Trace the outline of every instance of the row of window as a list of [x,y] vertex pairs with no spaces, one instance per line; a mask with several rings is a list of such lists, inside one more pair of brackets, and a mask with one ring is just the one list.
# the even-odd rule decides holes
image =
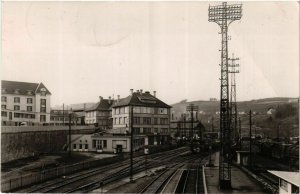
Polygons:
[[[7,96],[1,96],[1,102],[7,102]],[[14,97],[14,103],[20,103],[20,97]],[[27,98],[27,102],[28,104],[32,104],[33,102],[33,98]]]
[[107,147],[107,140],[93,140],[92,143],[92,147],[98,149],[108,148]]
[[[149,117],[133,117],[133,124],[139,124],[150,125],[152,124],[151,122],[151,118]],[[153,121],[154,126],[155,125],[165,125],[169,124],[168,122],[168,118],[154,118]]]
[[[78,149],[83,149],[83,145],[84,145],[84,149],[88,149],[88,144],[78,144]],[[77,149],[77,144],[73,144],[73,149]]]
[[[168,114],[168,110],[167,108],[147,107],[139,107],[135,106],[137,107],[133,107],[133,113],[137,113],[152,114]],[[118,107],[113,109],[113,111],[114,115],[123,114],[129,113],[129,108],[128,106],[126,107]]]
[[[33,114],[17,113],[15,113],[13,114],[14,118],[22,118],[35,119],[35,115]],[[46,122],[46,115],[40,115],[40,122]],[[6,111],[1,111],[1,116],[3,117],[7,117],[8,115]],[[11,121],[12,119],[12,114],[10,111],[9,118]]]
[[[32,110],[32,106],[27,106],[27,110],[28,112],[32,112],[33,108]],[[20,106],[18,105],[14,105],[14,110],[20,110]],[[5,105],[1,105],[1,109],[3,110],[7,109],[7,106]]]
[[168,128],[156,129],[158,128],[133,128],[133,134],[142,134],[157,133],[166,133],[164,134],[168,133]]

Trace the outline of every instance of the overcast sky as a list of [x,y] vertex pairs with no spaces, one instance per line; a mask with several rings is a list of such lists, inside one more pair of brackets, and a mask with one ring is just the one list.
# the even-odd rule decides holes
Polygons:
[[[52,93],[51,102],[52,106],[64,103],[67,104],[98,101],[98,96],[106,97],[120,94],[122,98],[129,95],[130,88],[152,91],[157,90],[157,96],[167,103],[171,104],[184,99],[193,100],[207,100],[212,97],[219,99],[220,56],[221,38],[219,26],[215,23],[208,22],[208,2],[50,2],[2,2],[2,55],[1,78],[5,80],[32,82],[43,82]],[[237,101],[271,97],[298,97],[299,93],[299,4],[295,2],[243,2],[243,18],[231,24],[229,28],[231,39],[229,43],[229,56],[233,53],[240,58],[240,74],[237,74]],[[216,2],[211,5],[221,4]]]

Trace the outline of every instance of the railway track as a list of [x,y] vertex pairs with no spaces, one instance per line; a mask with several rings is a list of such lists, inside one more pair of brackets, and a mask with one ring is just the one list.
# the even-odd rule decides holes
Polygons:
[[[107,180],[114,179],[119,175],[125,176],[124,174],[128,174],[129,164],[130,164],[129,159],[118,164],[113,164],[102,167],[96,168],[90,170],[79,172],[75,174],[71,175],[66,178],[58,178],[53,180],[47,181],[42,184],[17,191],[17,192],[30,193],[43,193],[52,192],[50,193],[59,192],[68,192],[81,186],[93,182],[97,179],[97,180],[102,179],[107,182],[110,182]],[[177,155],[182,152],[187,150],[187,148],[179,148],[179,149],[167,151],[162,153],[157,153],[149,156],[157,163],[162,161],[169,157]],[[144,156],[140,156],[135,158],[134,159],[134,168],[138,169],[142,167],[144,162]]]
[[202,174],[202,170],[203,160],[195,160],[194,163],[190,164],[188,167],[188,169],[183,171],[179,180],[176,186],[175,194],[176,193],[204,193],[203,179]]

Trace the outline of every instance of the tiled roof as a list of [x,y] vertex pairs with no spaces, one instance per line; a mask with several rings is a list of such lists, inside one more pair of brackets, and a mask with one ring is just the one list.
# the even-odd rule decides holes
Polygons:
[[[18,90],[18,94],[23,95],[33,95],[37,93],[40,93],[41,89],[44,88],[46,89],[46,94],[51,94],[49,90],[45,87],[43,83],[37,83],[21,82],[13,81],[1,80],[1,88],[4,89],[5,89],[5,93],[10,94],[16,94],[15,91]],[[27,93],[29,92],[32,92],[32,94]]]
[[142,93],[142,94],[138,92],[134,92],[133,94],[125,98],[121,99],[112,106],[114,107],[118,107],[131,105],[136,106],[156,107],[165,108],[170,108],[172,107],[168,105],[157,98],[153,96],[148,92]]
[[[101,101],[97,103],[93,106],[85,110],[86,111],[102,110],[109,110],[109,109],[113,102],[113,100],[105,99],[101,99]],[[109,102],[110,100],[110,104]]]

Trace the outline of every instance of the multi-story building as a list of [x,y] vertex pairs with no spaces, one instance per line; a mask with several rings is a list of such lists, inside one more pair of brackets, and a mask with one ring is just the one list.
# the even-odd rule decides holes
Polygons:
[[145,134],[148,138],[145,143],[148,144],[155,144],[159,141],[165,141],[167,136],[170,134],[170,110],[171,106],[168,105],[157,98],[156,97],[156,92],[152,95],[147,91],[143,93],[142,89],[135,92],[131,88],[130,95],[127,97],[122,99],[118,98],[112,108],[113,129],[121,133],[131,133],[131,121],[132,123],[133,133],[138,135]]
[[26,123],[28,125],[48,124],[50,121],[50,100],[51,94],[49,90],[45,86],[43,83],[33,83],[1,80],[1,85],[2,89],[1,98],[1,125],[11,125],[18,126],[22,123]]
[[111,128],[112,127],[112,123],[110,119],[110,113],[111,109],[109,108],[113,105],[113,101],[110,96],[109,99],[104,99],[101,95],[99,98],[99,102],[98,102],[93,106],[92,107],[85,110],[85,124],[91,125],[95,125],[95,126],[100,128],[103,129]]

